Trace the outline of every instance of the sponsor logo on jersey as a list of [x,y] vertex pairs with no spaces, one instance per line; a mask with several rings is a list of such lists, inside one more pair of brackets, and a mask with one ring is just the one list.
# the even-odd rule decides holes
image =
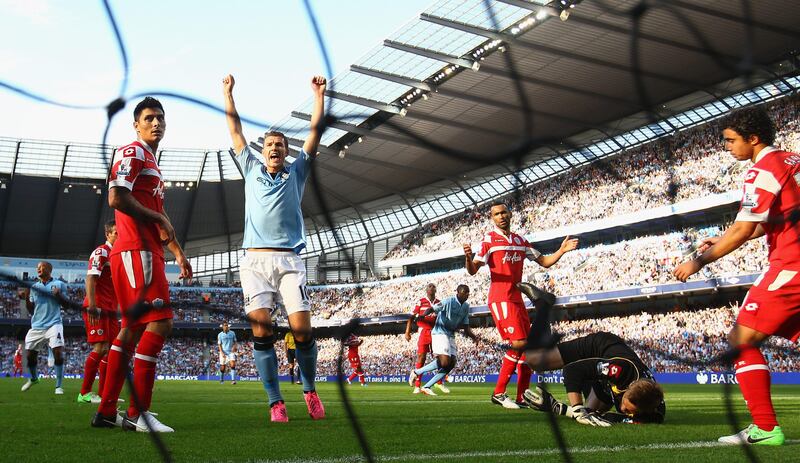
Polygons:
[[164,198],[164,183],[163,181],[159,181],[157,185],[154,188],[152,193],[153,197],[159,196],[158,197],[163,200]]
[[756,171],[751,171],[748,171],[744,179],[745,182],[750,182],[755,179],[756,176],[758,175]]
[[502,263],[514,263],[521,262],[523,259],[522,255],[514,252],[506,252],[502,259]]

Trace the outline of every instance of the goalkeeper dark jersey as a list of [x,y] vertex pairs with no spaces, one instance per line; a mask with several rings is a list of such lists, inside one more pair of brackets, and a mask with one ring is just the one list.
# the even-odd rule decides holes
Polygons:
[[[598,398],[608,404],[613,404],[619,413],[624,392],[630,384],[639,379],[647,379],[654,380],[652,373],[633,350],[618,336],[605,332],[599,332],[569,341],[559,343],[557,346],[565,365],[563,369],[564,384],[567,392],[577,392],[587,396],[593,390]],[[636,415],[632,421],[643,423],[662,423],[665,415],[665,404],[663,400],[657,410],[649,415]]]

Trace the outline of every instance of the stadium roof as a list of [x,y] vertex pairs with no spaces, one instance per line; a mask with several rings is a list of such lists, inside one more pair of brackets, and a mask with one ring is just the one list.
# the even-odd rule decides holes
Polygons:
[[[730,106],[722,97],[772,80],[786,83],[780,93],[796,88],[778,77],[796,72],[794,55],[800,42],[800,2],[761,0],[747,13],[723,0],[673,0],[640,11],[637,33],[630,11],[641,3],[637,0],[616,1],[610,11],[604,2],[583,2],[570,9],[568,1],[484,0],[441,0],[398,30],[329,84],[330,112],[336,120],[325,133],[317,166],[319,190],[345,243],[359,242],[397,232],[465,208],[514,187],[509,172],[519,168],[514,159],[498,160],[497,154],[510,151],[530,138],[540,141],[535,149],[525,150],[518,181],[530,183],[591,160],[597,153],[579,154],[573,148],[617,136],[617,148],[642,142],[625,138],[628,131],[708,102],[716,102],[721,112]],[[0,139],[0,255],[83,256],[102,238],[101,223],[110,216],[101,184],[107,168],[96,146]],[[166,179],[172,182],[167,205],[180,238],[193,243],[223,236],[234,249],[244,224],[241,175],[225,149],[209,152],[163,150],[160,160]],[[312,251],[334,247],[313,185],[309,186],[304,204]],[[272,128],[285,131],[296,148],[308,130],[309,100]],[[665,122],[652,131],[655,137],[682,125]],[[656,114],[643,112],[642,91]],[[570,14],[565,22],[558,19],[562,9]],[[470,158],[454,156],[452,152],[470,153]],[[526,129],[526,100],[531,120]]]

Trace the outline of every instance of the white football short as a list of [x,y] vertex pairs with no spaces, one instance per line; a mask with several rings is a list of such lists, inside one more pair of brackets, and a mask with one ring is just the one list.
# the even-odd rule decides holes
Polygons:
[[35,329],[31,328],[27,333],[25,339],[25,350],[36,350],[47,342],[47,345],[51,348],[62,347],[65,345],[64,340],[63,325],[59,323],[46,329]]
[[236,353],[231,353],[227,354],[223,353],[219,353],[219,361],[220,365],[227,365],[231,362],[236,362]]
[[310,301],[306,285],[306,274],[305,265],[300,257],[293,252],[247,252],[240,262],[240,277],[244,298],[244,306],[246,314],[258,309],[273,309],[278,301],[285,306],[287,315],[301,311],[310,311]]
[[441,355],[456,356],[456,346],[455,337],[444,334],[431,334],[432,342],[432,353],[435,355]]

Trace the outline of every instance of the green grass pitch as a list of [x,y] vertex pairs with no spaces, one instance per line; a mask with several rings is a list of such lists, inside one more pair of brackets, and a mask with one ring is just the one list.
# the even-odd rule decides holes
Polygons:
[[[282,384],[290,420],[288,424],[270,424],[261,383],[223,384],[212,382],[158,381],[152,406],[164,423],[176,428],[176,433],[162,436],[175,462],[221,461],[338,463],[364,461],[334,384],[320,384],[318,390],[326,407],[327,419],[315,423],[308,417],[299,385]],[[489,403],[490,385],[452,384],[452,395],[432,397],[412,395],[409,387],[395,384],[372,384],[368,387],[348,386],[355,409],[378,461],[407,462],[525,462],[562,461],[545,414],[526,410],[506,410]],[[159,457],[147,434],[89,428],[95,405],[75,403],[80,381],[65,380],[66,395],[53,395],[53,379],[47,379],[24,394],[18,390],[24,380],[0,378],[0,461],[107,462],[157,461]],[[667,424],[646,426],[620,425],[607,429],[585,427],[561,416],[562,431],[574,453],[574,462],[646,461],[651,462],[726,462],[745,461],[740,448],[716,446],[716,437],[732,432],[725,417],[722,386],[672,386],[667,386]],[[772,395],[788,442],[784,447],[754,449],[761,461],[797,461],[800,441],[800,386],[775,386]],[[737,389],[733,389],[737,415],[743,425],[749,421]],[[563,389],[555,384],[550,389],[563,398]]]

